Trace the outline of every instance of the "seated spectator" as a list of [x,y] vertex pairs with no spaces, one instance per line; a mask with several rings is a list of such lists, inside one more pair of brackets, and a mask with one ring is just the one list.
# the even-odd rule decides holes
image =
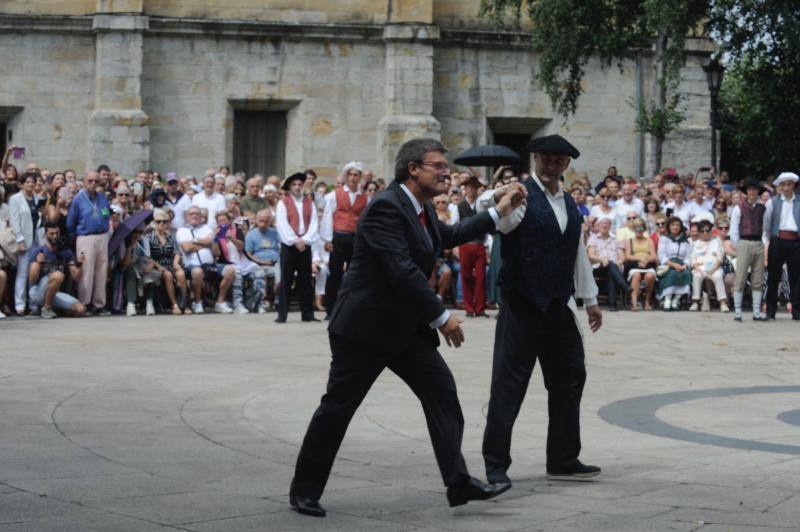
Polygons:
[[242,214],[251,218],[255,218],[256,214],[260,211],[266,209],[268,205],[267,200],[263,198],[259,195],[261,187],[261,179],[254,177],[247,180],[247,194],[240,200],[239,205]]
[[[215,238],[215,231],[202,222],[202,213],[200,208],[193,206],[186,210],[186,227],[178,229],[175,239],[181,249],[185,276],[191,281],[194,302],[192,309],[193,313],[200,314],[204,312],[202,300],[202,293],[207,271],[217,277],[217,269],[214,256]],[[225,304],[218,309],[222,313],[231,313],[234,311],[223,301],[236,273],[231,267],[223,294],[223,286],[219,290],[221,297],[216,300]]]
[[[255,220],[255,227],[248,232],[245,238],[245,252],[252,262],[260,266],[264,272],[266,281],[272,280],[273,287],[280,283],[280,242],[277,231],[274,226],[272,211],[266,208],[257,212]],[[263,305],[258,312],[263,312]]]
[[[729,312],[723,278],[722,264],[724,256],[724,251],[721,241],[717,238],[712,236],[712,223],[702,219],[698,224],[699,238],[693,241],[691,255],[693,286],[691,311],[701,310],[700,304],[702,285],[705,279],[710,279],[714,285],[721,312]],[[710,310],[707,297],[703,299],[702,311]]]
[[144,225],[133,230],[126,242],[126,248],[124,257],[120,264],[123,269],[125,282],[127,301],[126,315],[130,317],[137,315],[136,305],[140,292],[144,295],[146,303],[146,315],[151,316],[155,314],[153,300],[155,286],[161,285],[162,275],[156,268],[156,263],[151,259],[148,238],[142,238],[144,231]]
[[[152,215],[155,229],[149,236],[149,242],[150,256],[154,263],[157,271],[161,274],[163,283],[171,305],[172,314],[179,315],[183,313],[191,314],[191,310],[182,308],[186,305],[187,283],[186,275],[181,265],[181,257],[178,245],[170,231],[170,218],[166,211],[157,208]],[[176,300],[176,284],[180,291],[180,299]]]
[[590,211],[590,216],[594,218],[597,222],[602,219],[607,219],[611,221],[611,234],[615,234],[617,228],[615,226],[616,212],[610,203],[611,194],[607,188],[601,188],[595,198],[595,204]]
[[658,213],[655,222],[655,231],[650,235],[651,241],[652,239],[657,250],[658,249],[660,238],[664,236],[667,232],[667,217],[662,213]]
[[666,233],[659,238],[658,245],[659,268],[658,291],[658,296],[662,301],[662,309],[667,311],[680,309],[680,296],[689,294],[692,280],[690,261],[691,245],[686,237],[682,221],[677,217],[672,217],[667,220],[668,229]]
[[656,223],[659,217],[666,219],[661,212],[660,204],[659,200],[654,197],[650,197],[645,202],[645,213],[644,218],[648,227],[648,233],[652,235],[657,232],[657,228]]
[[[262,308],[265,290],[265,272],[260,266],[249,259],[244,252],[244,242],[245,236],[241,227],[232,223],[231,215],[225,210],[217,213],[218,232],[215,239],[220,249],[218,261],[218,268],[224,284],[232,267],[234,269],[232,289],[233,310],[238,314],[247,314],[251,311],[258,311]],[[245,295],[245,280],[250,281],[249,289]],[[219,292],[223,292],[222,285]]]
[[623,288],[626,292],[631,289],[623,276],[622,272],[624,261],[624,255],[618,240],[610,234],[611,223],[610,219],[603,219],[594,224],[598,229],[598,233],[592,233],[587,242],[587,250],[589,258],[596,273],[606,280],[608,302],[610,311],[618,311],[616,298],[619,288]]
[[657,258],[653,241],[646,235],[646,224],[643,219],[637,219],[632,226],[636,237],[627,241],[625,247],[625,258],[628,271],[628,281],[631,285],[631,311],[638,311],[638,298],[642,282],[645,282],[645,295],[644,306],[645,310],[652,310],[651,299],[654,290],[656,277],[655,272],[655,266],[657,262]]
[[84,316],[87,308],[72,296],[59,290],[65,278],[67,271],[75,282],[80,278],[80,263],[76,263],[74,255],[70,250],[59,248],[60,236],[60,229],[56,223],[48,221],[45,224],[45,244],[34,248],[30,252],[30,268],[28,277],[31,287],[29,294],[31,302],[41,309],[41,317],[47,319],[58,317],[55,310],[64,312],[74,316]]
[[624,224],[618,219],[620,224],[616,232],[615,236],[618,241],[623,244],[636,236],[633,226],[634,222],[640,219],[636,211],[629,211],[626,216]]

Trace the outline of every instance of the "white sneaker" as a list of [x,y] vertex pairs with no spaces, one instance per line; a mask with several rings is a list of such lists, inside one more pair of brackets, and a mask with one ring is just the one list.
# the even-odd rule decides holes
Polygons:
[[730,309],[726,301],[722,301],[720,304],[720,311],[723,313],[729,313],[730,311]]
[[235,308],[235,312],[242,315],[250,313],[248,309],[243,305],[237,305]]
[[192,308],[193,314],[203,314],[204,312],[203,304],[200,302],[195,302]]
[[265,314],[268,312],[267,308],[264,304],[260,304],[258,310],[258,314]]
[[56,318],[57,314],[55,313],[51,307],[43,307],[40,314],[41,318],[48,319]]
[[689,311],[695,312],[699,310],[699,304],[697,300],[693,301],[689,309]]
[[224,302],[219,302],[215,304],[214,309],[215,313],[225,314],[229,314],[233,313],[233,309],[229,306],[227,302],[223,301]]
[[680,310],[681,306],[680,295],[674,295],[672,299],[672,310]]
[[152,301],[148,300],[147,302],[146,300],[146,316],[151,316],[155,315],[155,311],[154,306]]
[[134,303],[129,302],[127,305],[126,310],[126,316],[130,317],[135,316],[137,315],[136,308]]
[[703,294],[703,297],[701,305],[701,310],[704,312],[710,312],[710,302],[707,294]]
[[7,317],[1,310],[0,313],[0,319],[5,319]]
[[671,296],[665,296],[663,299],[662,305],[662,309],[666,311],[671,310],[672,306],[671,305],[672,301]]

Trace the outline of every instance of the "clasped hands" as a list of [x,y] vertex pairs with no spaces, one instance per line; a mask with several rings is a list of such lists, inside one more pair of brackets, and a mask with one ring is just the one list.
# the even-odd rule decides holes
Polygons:
[[526,204],[527,200],[527,189],[520,183],[516,182],[504,186],[498,189],[494,192],[495,208],[501,216],[506,216],[522,205]]

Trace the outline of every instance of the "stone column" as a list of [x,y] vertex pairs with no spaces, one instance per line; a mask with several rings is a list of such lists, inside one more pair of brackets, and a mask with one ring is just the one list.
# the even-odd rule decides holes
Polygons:
[[391,181],[394,176],[394,159],[398,149],[406,141],[416,137],[427,137],[440,138],[440,123],[432,116],[433,108],[433,42],[439,38],[439,29],[432,25],[432,0],[391,0],[390,19],[384,30],[386,60],[385,69],[386,114],[379,120],[377,140],[377,160],[381,166],[383,177]]
[[95,83],[95,108],[89,120],[87,154],[87,168],[92,169],[101,164],[107,164],[124,176],[130,176],[149,166],[149,137],[148,116],[142,109],[141,84],[143,52],[143,31],[148,28],[148,18],[142,15],[142,0],[98,0],[93,22],[93,28],[96,34]]

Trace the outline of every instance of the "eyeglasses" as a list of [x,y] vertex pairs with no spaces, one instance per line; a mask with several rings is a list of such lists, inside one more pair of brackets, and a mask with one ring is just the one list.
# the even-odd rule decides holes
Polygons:
[[417,163],[417,164],[425,166],[429,166],[435,169],[440,172],[449,171],[449,167],[450,168],[448,163],[433,163],[421,161]]
[[711,233],[711,229],[702,229],[698,231],[703,234],[707,233]]
[[727,226],[719,226],[718,229],[723,230],[727,230],[730,228]]
[[663,227],[667,224],[663,223],[656,223],[656,226],[659,227]]
[[155,223],[159,225],[164,224],[168,224],[169,222],[169,220],[155,220]]

